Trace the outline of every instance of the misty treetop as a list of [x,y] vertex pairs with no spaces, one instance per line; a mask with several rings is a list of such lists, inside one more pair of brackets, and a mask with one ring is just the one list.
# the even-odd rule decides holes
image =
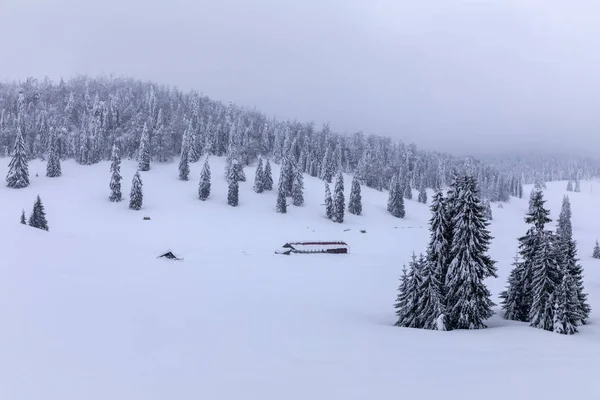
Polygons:
[[[127,78],[94,78],[82,76],[66,81],[28,79],[24,82],[0,84],[0,155],[13,155],[18,132],[22,133],[27,157],[45,159],[51,153],[52,160],[71,158],[84,165],[110,159],[113,145],[118,146],[124,158],[137,160],[141,171],[150,169],[153,163],[169,162],[180,158],[183,150],[191,164],[205,155],[227,156],[237,160],[244,167],[256,161],[260,155],[281,165],[282,160],[302,172],[331,182],[338,172],[356,173],[362,185],[379,190],[388,189],[393,176],[401,174],[404,181],[403,188],[442,188],[450,182],[452,170],[463,171],[468,166],[479,183],[482,196],[492,201],[506,201],[510,195],[522,197],[522,185],[540,177],[547,180],[562,178],[566,173],[584,178],[600,174],[600,163],[583,160],[566,165],[560,161],[539,166],[537,175],[516,161],[511,168],[506,164],[486,163],[472,159],[467,160],[437,152],[419,150],[415,145],[381,136],[359,132],[349,135],[336,134],[327,124],[317,128],[314,123],[273,119],[255,110],[215,101],[194,91],[185,93],[175,88]],[[542,177],[540,171],[552,171]],[[286,196],[292,185],[286,185]],[[270,190],[268,183],[264,190]]]

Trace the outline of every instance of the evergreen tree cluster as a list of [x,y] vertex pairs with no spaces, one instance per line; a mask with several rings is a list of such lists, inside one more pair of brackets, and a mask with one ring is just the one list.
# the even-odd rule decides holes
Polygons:
[[429,223],[430,239],[425,255],[413,256],[407,270],[404,268],[395,305],[397,318],[396,326],[435,330],[476,329],[486,328],[485,321],[493,314],[492,307],[491,294],[484,282],[488,277],[497,277],[495,263],[487,254],[492,237],[487,228],[488,224],[475,177],[464,176],[454,179],[446,198],[440,190],[435,193],[430,208],[432,216]]
[[549,210],[545,208],[545,202],[542,191],[534,190],[531,195],[529,211],[524,219],[530,226],[525,235],[519,239],[519,251],[508,279],[507,289],[500,294],[506,319],[527,322],[533,327],[563,334],[572,334],[577,332],[577,326],[585,324],[589,317],[591,309],[588,303],[583,283],[583,270],[577,259],[577,249],[572,234],[570,201],[568,197],[564,197],[555,232],[547,229],[547,224],[551,222]]
[[38,195],[34,203],[32,211],[28,220],[26,221],[25,215],[25,211],[23,209],[20,218],[20,223],[24,225],[26,224],[32,227],[48,231],[49,229],[44,206],[39,195]]
[[70,157],[84,166],[111,159],[113,145],[118,145],[123,158],[137,160],[140,172],[149,170],[153,162],[164,163],[180,157],[180,177],[185,180],[188,163],[194,163],[206,155],[226,156],[239,162],[241,166],[239,181],[245,181],[244,168],[263,156],[281,165],[283,159],[288,159],[293,173],[284,187],[289,197],[298,171],[331,183],[339,171],[356,175],[362,185],[378,190],[389,189],[393,177],[401,173],[400,187],[405,198],[412,198],[412,188],[418,188],[421,202],[423,188],[440,189],[450,182],[453,169],[465,174],[467,167],[478,181],[482,196],[493,201],[507,201],[510,195],[522,197],[522,184],[563,179],[568,176],[584,179],[600,175],[600,163],[588,159],[546,160],[524,164],[523,160],[506,163],[471,159],[465,160],[442,153],[418,150],[415,145],[376,135],[366,135],[360,132],[348,136],[333,132],[327,124],[318,129],[311,123],[269,118],[255,110],[215,101],[196,92],[184,93],[174,88],[126,78],[93,78],[82,76],[66,81],[37,80],[29,77],[25,82],[0,84],[0,154],[12,157],[6,184],[17,189],[29,185],[27,161],[36,158],[48,160],[48,176],[59,176],[59,162]]

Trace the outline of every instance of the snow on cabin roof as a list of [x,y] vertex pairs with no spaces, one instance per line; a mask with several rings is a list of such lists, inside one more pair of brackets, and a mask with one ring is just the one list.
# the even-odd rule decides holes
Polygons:
[[343,242],[290,242],[288,244],[298,251],[307,250],[305,251],[316,250],[326,250],[343,248],[347,248],[349,246]]
[[302,241],[298,242],[288,242],[288,244],[293,245],[314,245],[318,246],[323,245],[335,245],[348,246],[348,244],[344,242],[340,241]]

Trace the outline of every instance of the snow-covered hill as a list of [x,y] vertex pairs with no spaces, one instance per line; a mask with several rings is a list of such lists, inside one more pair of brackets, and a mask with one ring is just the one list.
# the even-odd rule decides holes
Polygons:
[[[363,188],[363,216],[347,215],[344,224],[335,224],[323,217],[323,182],[306,176],[305,207],[290,207],[285,215],[275,213],[276,192],[256,194],[252,191],[253,168],[245,169],[249,182],[241,183],[239,208],[228,207],[222,160],[212,158],[212,196],[206,203],[196,199],[201,163],[192,165],[191,182],[178,181],[176,165],[156,165],[144,175],[144,207],[140,212],[127,209],[127,201],[110,204],[108,163],[84,167],[65,161],[61,178],[45,178],[45,164],[31,162],[32,186],[19,190],[0,187],[0,393],[0,399],[24,400],[287,399],[460,399],[599,399],[600,383],[596,378],[600,356],[600,261],[590,258],[594,243],[600,236],[600,182],[582,182],[582,193],[570,193],[574,232],[585,273],[592,313],[591,321],[575,336],[562,336],[493,316],[487,330],[439,332],[396,328],[393,305],[402,266],[414,251],[423,251],[427,241],[428,207],[415,201],[406,201],[407,219],[395,219],[385,211],[387,194]],[[528,199],[512,199],[510,203],[494,209],[492,256],[497,262],[500,278],[487,281],[495,299],[505,285],[517,244],[516,238],[525,232],[524,216]],[[273,251],[286,242],[308,239],[345,240],[350,244],[350,255],[275,255]],[[46,207],[50,233],[18,224],[22,208],[29,214],[38,193]],[[557,218],[566,182],[550,183],[546,195],[553,218]],[[136,164],[123,162],[124,192],[127,197]],[[155,258],[168,249],[185,258],[180,262]],[[0,163],[0,176],[5,176],[7,159]],[[350,178],[345,184],[349,196]]]

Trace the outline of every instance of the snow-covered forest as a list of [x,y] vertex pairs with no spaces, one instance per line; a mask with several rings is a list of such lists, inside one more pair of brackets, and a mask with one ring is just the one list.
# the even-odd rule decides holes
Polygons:
[[331,182],[339,171],[354,174],[362,184],[378,190],[389,189],[398,174],[407,194],[412,189],[437,188],[448,186],[454,170],[460,173],[466,170],[477,178],[482,197],[492,201],[507,201],[510,195],[523,197],[522,184],[565,179],[585,179],[600,175],[600,162],[587,159],[550,159],[543,162],[522,160],[518,162],[490,165],[473,158],[464,159],[440,152],[419,150],[416,145],[385,137],[361,132],[346,134],[333,132],[328,125],[318,126],[310,122],[279,120],[267,116],[256,110],[216,101],[196,92],[184,93],[176,88],[125,78],[94,78],[82,76],[66,81],[54,82],[48,79],[40,81],[29,77],[25,82],[0,84],[0,156],[8,156],[13,150],[18,131],[22,133],[29,158],[48,159],[54,145],[60,159],[72,158],[84,166],[110,159],[115,143],[123,157],[146,160],[145,170],[153,163],[167,163],[180,158],[183,147],[190,162],[197,162],[204,153],[236,159],[244,166],[256,161],[260,155],[279,163],[285,158],[299,171]]

